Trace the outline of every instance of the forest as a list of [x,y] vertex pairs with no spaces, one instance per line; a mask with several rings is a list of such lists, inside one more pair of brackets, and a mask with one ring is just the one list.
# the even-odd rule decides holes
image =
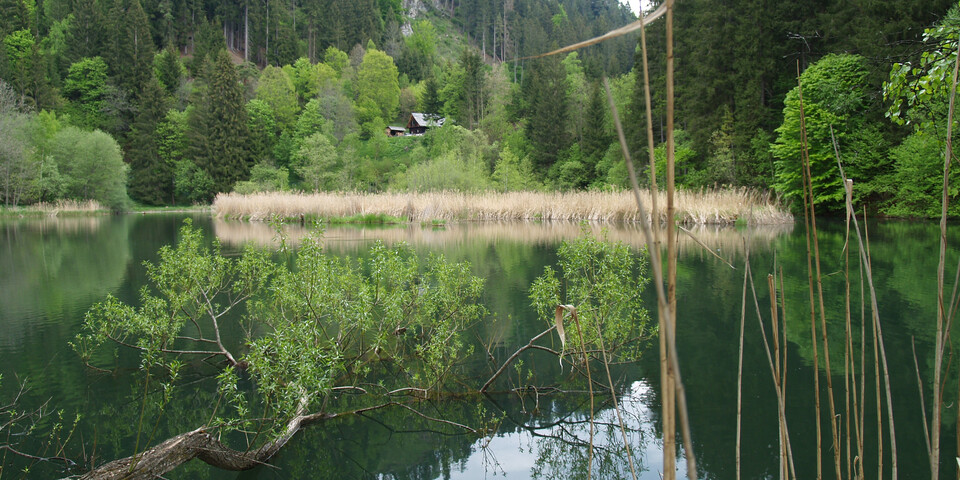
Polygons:
[[[480,1],[476,0],[265,0],[261,2],[165,0],[0,0],[0,186],[5,207],[90,198],[115,211],[141,206],[205,204],[219,192],[304,191],[414,191],[617,190],[628,184],[601,78],[608,77],[635,156],[646,157],[644,88],[636,35],[623,37],[565,55],[534,59],[528,57],[601,34],[636,20],[635,14],[615,0]],[[681,188],[746,187],[774,192],[789,203],[799,204],[799,77],[810,140],[816,204],[827,210],[840,210],[844,196],[834,152],[834,139],[848,177],[857,180],[856,199],[883,216],[932,216],[938,214],[948,85],[960,26],[960,14],[949,0],[772,2],[767,0],[684,0],[676,7],[677,179]],[[655,139],[662,144],[665,112],[665,38],[662,21],[648,26]],[[449,121],[421,136],[387,137],[387,126],[405,126],[412,112],[436,113]],[[664,143],[654,151],[659,164],[665,162]]]

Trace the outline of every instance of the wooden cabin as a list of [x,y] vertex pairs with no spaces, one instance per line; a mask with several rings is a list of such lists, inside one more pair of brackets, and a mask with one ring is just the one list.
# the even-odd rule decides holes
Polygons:
[[402,127],[396,126],[388,126],[386,129],[385,134],[390,137],[394,137],[403,136],[406,134],[406,129]]
[[412,113],[408,121],[407,129],[411,135],[423,135],[429,128],[442,127],[446,120],[446,118],[436,114],[418,113]]

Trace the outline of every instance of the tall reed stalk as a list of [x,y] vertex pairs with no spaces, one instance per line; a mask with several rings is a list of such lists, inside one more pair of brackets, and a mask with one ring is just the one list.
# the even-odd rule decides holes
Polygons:
[[[661,330],[661,338],[666,332],[666,341],[665,346],[668,368],[673,377],[676,403],[675,410],[664,406],[662,417],[672,416],[674,412],[679,414],[687,464],[687,477],[692,480],[697,480],[696,458],[693,447],[685,391],[680,370],[676,346],[675,315],[675,297],[673,303],[668,300],[667,291],[671,289],[675,293],[675,272],[665,289],[659,248],[651,248],[650,252],[659,309],[663,314],[665,331]],[[668,155],[668,176],[672,178],[673,158],[671,146],[673,137],[672,66],[673,61],[672,36],[673,0],[666,1],[668,51],[667,55],[668,71],[667,93],[668,101]],[[641,196],[636,174],[616,107],[608,83],[605,79],[604,83],[621,147],[627,167],[637,206],[641,212],[645,210]],[[665,446],[669,437],[664,429],[664,478],[675,478],[675,463],[667,463],[668,455],[672,455]],[[667,256],[674,259],[673,267],[676,267],[675,259],[676,255],[675,248],[676,237],[675,230],[668,230],[668,243]],[[655,246],[652,228],[647,222],[640,222],[648,246]],[[668,228],[673,221],[670,210],[673,193],[671,178],[668,181]],[[649,83],[644,86],[649,90]],[[662,395],[669,394],[665,390]],[[664,419],[665,426],[669,423]],[[648,102],[647,109],[651,108]]]
[[736,460],[736,480],[740,480],[741,476],[741,445],[742,423],[743,358],[744,346],[744,337],[746,310],[746,303],[747,285],[748,277],[746,267],[749,257],[749,244],[745,243],[745,258],[743,287],[741,305],[741,313],[739,343],[738,356],[737,399],[737,415],[736,438],[735,454]]
[[944,334],[944,290],[945,260],[947,244],[947,229],[949,194],[949,176],[952,157],[952,130],[955,105],[955,99],[958,80],[958,69],[960,69],[960,45],[958,45],[958,51],[953,72],[947,122],[942,201],[940,228],[940,248],[937,275],[938,285],[937,289],[938,299],[937,324],[934,370],[933,400],[934,405],[931,423],[931,478],[935,480],[939,479],[940,435],[940,423],[942,403],[941,384],[941,372],[943,360],[943,354],[946,342]]
[[803,195],[808,281],[809,301],[813,355],[815,404],[816,422],[816,454],[817,480],[822,480],[822,433],[820,423],[821,412],[818,351],[816,333],[816,321],[811,244],[810,212],[813,199],[807,188],[807,141],[802,96],[802,84],[800,80],[800,67],[798,62],[797,71],[800,103],[801,141],[801,159],[803,174]]
[[[674,62],[673,39],[673,22],[674,4],[673,0],[667,0],[666,27],[666,144],[666,176],[667,204],[666,208],[667,262],[667,300],[669,304],[669,315],[665,320],[667,330],[676,331],[676,273],[677,265],[675,212],[675,149],[674,126]],[[664,412],[664,465],[675,465],[675,410],[676,373],[668,368],[665,377],[665,382],[662,390],[664,399],[663,408]],[[665,480],[674,480],[675,474],[671,467],[669,475],[665,475]],[[675,356],[676,352],[670,352]]]
[[[785,455],[780,460],[789,466],[789,478],[796,479],[795,467],[786,419],[785,402],[785,392],[781,378],[778,374],[779,357],[775,362],[771,351],[764,324],[750,265],[748,257],[745,263],[745,274],[749,279],[749,284],[751,289],[753,301],[764,346],[764,351],[767,357],[769,367],[774,384],[778,408],[778,421],[780,428],[781,454]],[[774,296],[776,292],[771,292]]]

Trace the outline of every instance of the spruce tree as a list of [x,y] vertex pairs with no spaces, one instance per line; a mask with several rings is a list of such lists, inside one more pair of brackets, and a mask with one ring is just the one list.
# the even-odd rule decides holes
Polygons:
[[69,56],[69,61],[73,62],[85,57],[103,56],[105,22],[100,6],[96,0],[77,0],[73,10],[74,19],[71,23],[72,33],[67,51]]
[[420,107],[424,113],[439,114],[443,105],[439,97],[438,85],[435,77],[431,77],[425,82],[424,91]]
[[129,94],[131,99],[136,99],[152,76],[152,67],[155,48],[147,18],[139,0],[132,0],[125,12],[122,32],[124,40],[122,44],[118,59],[120,63],[116,68],[119,74],[119,85]]
[[608,108],[604,92],[599,82],[593,85],[589,106],[585,113],[582,151],[584,156],[584,160],[590,163],[591,167],[604,155],[612,139],[607,133],[605,124],[606,118],[605,113]]
[[189,142],[189,151],[197,165],[213,179],[215,192],[229,192],[236,181],[247,178],[250,166],[250,156],[246,145],[248,136],[246,111],[242,88],[238,80],[235,69],[226,51],[222,48],[208,60],[203,70],[203,84],[194,103],[195,110],[190,119]]
[[164,91],[155,77],[150,77],[140,95],[139,110],[131,129],[127,151],[127,157],[131,168],[128,190],[130,196],[138,202],[150,205],[162,205],[171,199],[173,188],[173,169],[160,156],[158,147],[157,128],[166,115],[166,108]]
[[180,63],[179,54],[172,44],[166,49],[156,56],[156,75],[159,82],[169,95],[173,95],[180,86],[183,74],[182,64]]
[[569,146],[570,140],[566,127],[568,118],[565,84],[565,72],[559,58],[555,56],[535,61],[525,86],[525,95],[528,101],[526,134],[533,147],[533,155],[537,169],[541,175],[545,175],[558,159],[561,152]]

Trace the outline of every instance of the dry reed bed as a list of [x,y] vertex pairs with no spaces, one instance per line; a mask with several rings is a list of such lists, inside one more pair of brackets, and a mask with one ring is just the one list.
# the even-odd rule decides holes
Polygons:
[[[464,193],[454,192],[365,194],[357,193],[263,193],[247,195],[219,194],[212,205],[217,216],[255,220],[265,220],[276,214],[286,218],[295,218],[300,216],[341,217],[372,214],[406,218],[411,221],[448,220],[498,221],[533,220],[569,221],[637,222],[650,215],[648,210],[641,218],[631,191],[618,192],[582,192],[560,193],[522,192],[496,193]],[[794,217],[769,196],[745,189],[721,189],[717,190],[679,191],[676,196],[678,218],[681,223],[691,225],[732,224],[741,219],[751,224],[769,224],[792,223]],[[663,212],[667,196],[661,192],[658,196],[658,203],[661,207],[661,223],[665,220]],[[641,194],[649,208],[651,200],[649,191]]]

